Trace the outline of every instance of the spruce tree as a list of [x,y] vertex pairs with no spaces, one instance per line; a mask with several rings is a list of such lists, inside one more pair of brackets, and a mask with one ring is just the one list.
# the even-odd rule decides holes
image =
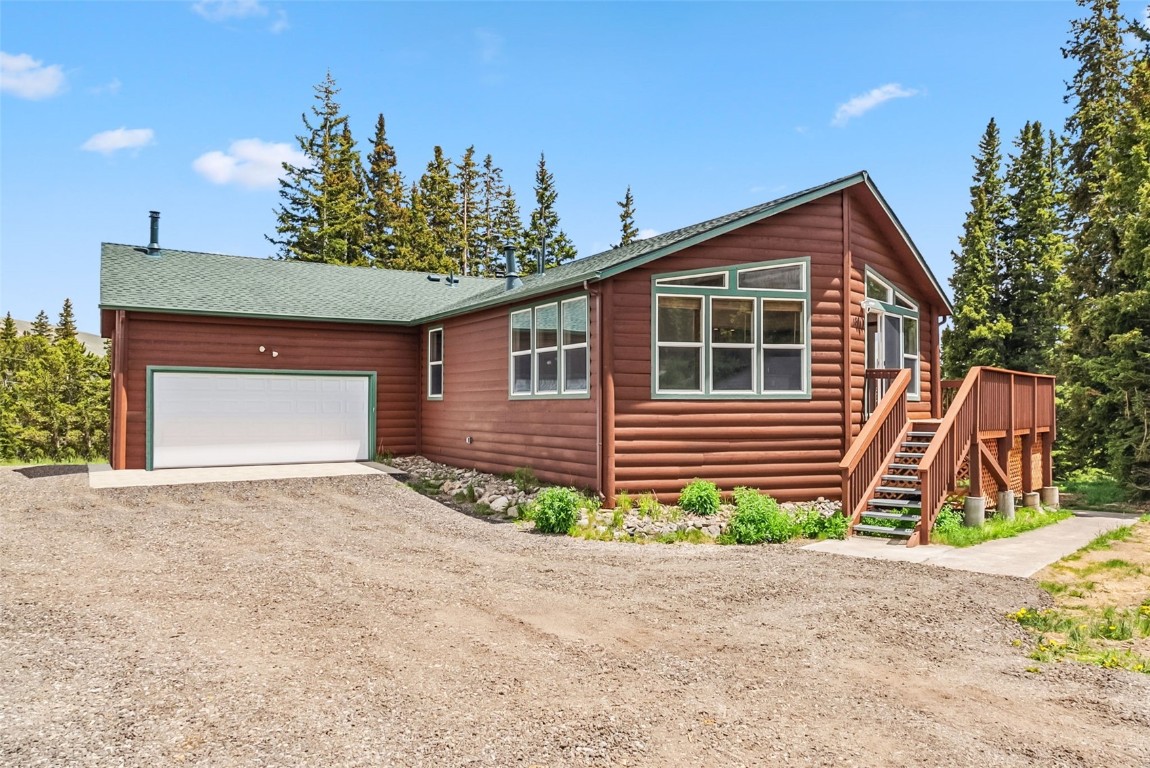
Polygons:
[[478,190],[474,227],[476,247],[472,254],[474,266],[474,274],[493,275],[498,271],[501,259],[500,255],[502,246],[495,231],[495,223],[503,188],[502,169],[494,165],[493,157],[489,154],[484,157],[479,173]]
[[364,170],[348,122],[335,98],[339,91],[329,71],[325,80],[314,88],[316,103],[311,107],[312,121],[306,114],[300,115],[306,131],[295,138],[306,161],[298,166],[284,162],[285,175],[280,180],[281,203],[277,211],[276,237],[266,236],[269,241],[280,247],[278,258],[352,265],[367,265],[368,210]]
[[[517,264],[520,274],[526,274],[536,268],[527,262],[525,255],[527,251],[523,237],[522,221],[518,204],[513,189],[509,186],[505,186],[499,194],[498,205],[492,227],[493,242],[501,253],[504,247],[510,245],[520,255]],[[505,268],[501,265],[498,269],[501,271]]]
[[[435,146],[432,159],[418,182],[418,213],[426,227],[428,236],[427,243],[428,252],[424,255],[429,271],[457,274],[461,273],[463,241],[459,225],[460,220],[457,188],[452,176],[452,164],[440,146]],[[416,205],[412,205],[413,214],[417,213]]]
[[55,339],[58,343],[64,339],[76,339],[77,335],[73,307],[69,298],[66,298],[63,305],[55,331]]
[[1012,157],[1005,177],[1010,189],[1010,216],[999,270],[1000,284],[997,303],[1011,328],[1003,341],[1003,365],[1011,369],[1035,372],[1050,372],[1056,342],[1064,319],[1061,274],[1067,246],[1060,217],[1061,194],[1053,174],[1052,156],[1056,156],[1057,146],[1048,148],[1041,123],[1027,122],[1015,143],[1017,154]]
[[474,274],[478,271],[472,261],[475,256],[481,254],[483,249],[479,241],[479,235],[484,225],[478,216],[479,200],[480,171],[474,159],[475,149],[473,145],[468,147],[455,167],[454,181],[457,195],[456,204],[458,215],[457,225],[460,242],[460,273],[464,275]]
[[554,176],[547,168],[544,154],[541,153],[535,177],[535,190],[536,208],[532,211],[528,226],[523,232],[522,238],[525,249],[534,254],[545,253],[544,263],[547,268],[565,263],[577,257],[576,249],[566,234],[560,227],[560,219],[555,207],[557,199]]
[[619,247],[629,245],[637,239],[638,233],[638,229],[635,224],[634,217],[634,202],[630,185],[628,185],[623,201],[618,201],[616,204],[622,209],[619,216],[621,224],[621,235],[620,242],[615,247]]
[[384,116],[379,113],[368,163],[366,185],[368,214],[367,223],[367,240],[372,266],[391,267],[396,249],[395,229],[403,227],[402,220],[405,214],[405,199],[406,186],[401,173],[398,169],[395,150],[388,141]]
[[999,266],[1002,262],[1003,234],[1008,213],[1008,205],[1001,173],[1001,149],[997,124],[992,117],[979,144],[979,154],[974,157],[975,171],[971,188],[971,208],[965,219],[963,233],[959,240],[960,250],[951,254],[956,264],[950,282],[954,295],[953,326],[943,333],[943,376],[952,379],[962,378],[971,366],[1003,365],[1004,340],[1010,331],[1010,324],[1002,315],[998,298]]
[[36,317],[27,333],[33,336],[40,337],[51,341],[53,337],[53,329],[49,321],[48,315],[42,309]]

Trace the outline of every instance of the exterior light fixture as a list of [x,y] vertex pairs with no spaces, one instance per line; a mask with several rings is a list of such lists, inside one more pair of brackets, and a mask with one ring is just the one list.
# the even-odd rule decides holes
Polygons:
[[861,303],[862,308],[866,314],[879,313],[882,309],[881,304],[876,299],[868,298]]

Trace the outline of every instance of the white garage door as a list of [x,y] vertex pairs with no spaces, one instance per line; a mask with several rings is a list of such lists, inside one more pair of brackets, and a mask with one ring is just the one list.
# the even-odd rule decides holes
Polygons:
[[152,375],[152,468],[161,468],[353,461],[368,460],[370,447],[370,376],[155,371]]

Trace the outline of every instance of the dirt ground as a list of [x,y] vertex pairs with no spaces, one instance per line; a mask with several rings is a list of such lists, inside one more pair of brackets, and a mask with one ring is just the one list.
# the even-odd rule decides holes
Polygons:
[[0,765],[418,766],[1075,765],[1150,765],[1150,676],[1065,662],[1027,673],[1033,662],[1011,642],[1026,636],[1005,614],[1050,600],[1033,582],[902,563],[860,560],[784,547],[625,545],[544,536],[454,513],[383,476],[108,491],[88,490],[85,475],[0,470]]

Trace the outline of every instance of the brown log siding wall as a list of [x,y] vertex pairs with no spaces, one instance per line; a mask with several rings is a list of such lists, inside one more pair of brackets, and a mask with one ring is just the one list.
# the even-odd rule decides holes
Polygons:
[[[929,418],[931,414],[931,399],[933,395],[933,360],[939,332],[938,322],[939,308],[927,301],[923,290],[907,278],[910,256],[896,253],[869,213],[859,204],[852,208],[851,246],[852,250],[851,297],[852,312],[855,316],[852,323],[851,358],[855,394],[861,403],[863,378],[865,367],[865,323],[860,305],[865,297],[865,267],[869,266],[919,304],[920,314],[919,336],[920,374],[920,401],[907,403],[911,418]],[[853,425],[856,434],[860,427],[861,411],[856,413]]]
[[[706,477],[727,490],[741,484],[759,488],[782,500],[795,500],[839,496],[840,478],[837,464],[842,454],[842,325],[841,302],[843,228],[841,196],[833,195],[735,231],[614,278],[614,363],[616,390],[615,486],[633,493],[653,491],[670,501],[692,477]],[[812,396],[810,400],[651,400],[651,278],[659,273],[796,257],[811,257],[812,355]]]
[[[597,464],[598,448],[595,393],[598,389],[599,350],[593,340],[590,346],[590,398],[572,399],[509,398],[509,320],[511,312],[572,295],[564,293],[561,297],[543,297],[524,304],[507,305],[427,325],[422,328],[421,355],[422,454],[433,461],[495,473],[509,473],[520,467],[530,467],[542,481],[598,490]],[[444,328],[444,393],[441,401],[426,398],[426,336],[429,328]],[[596,298],[593,291],[588,303],[591,340],[596,339]]]
[[[419,358],[416,329],[373,325],[234,318],[212,318],[151,313],[128,312],[126,326],[127,409],[126,418],[126,468],[144,468],[146,457],[146,368],[155,365],[243,368],[275,370],[332,370],[377,371],[377,447],[396,453],[411,453],[417,451],[417,388],[419,377],[415,367]],[[257,351],[261,345],[279,352],[278,358]]]

